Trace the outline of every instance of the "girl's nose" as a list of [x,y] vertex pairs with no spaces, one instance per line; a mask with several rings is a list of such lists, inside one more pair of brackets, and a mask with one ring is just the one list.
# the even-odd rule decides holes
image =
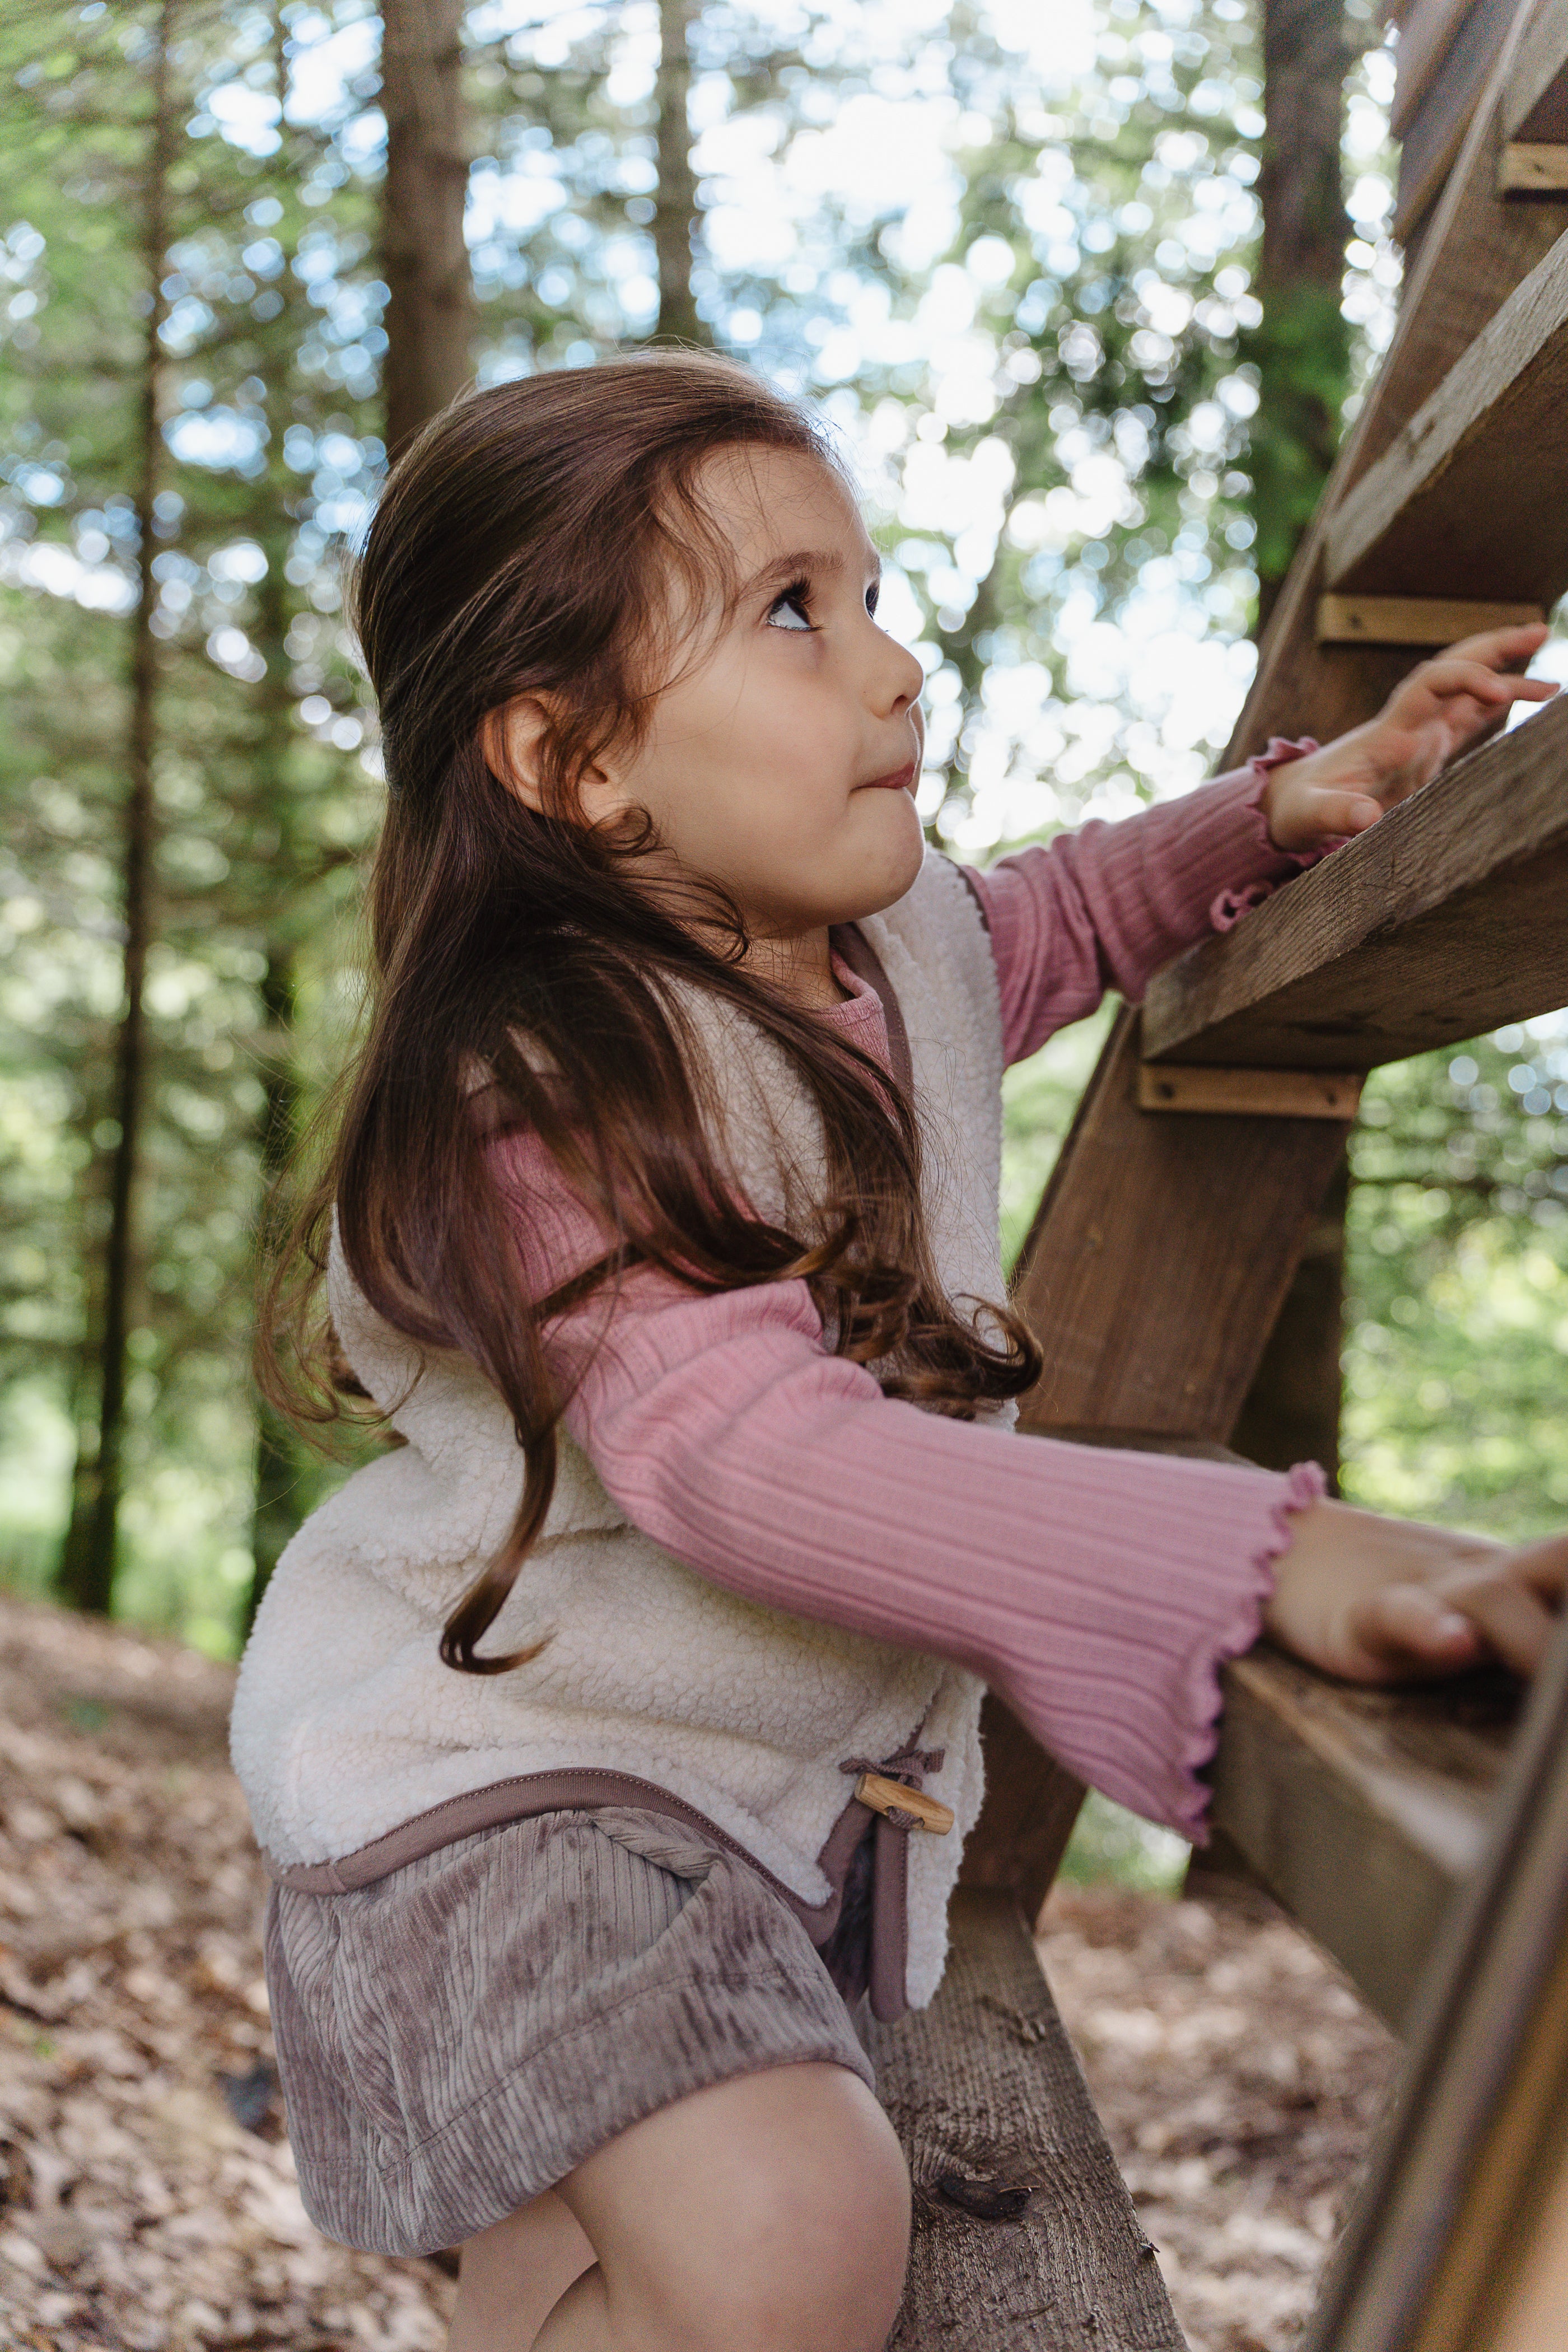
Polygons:
[[924,675],[919,657],[878,629],[878,656],[871,684],[871,703],[878,715],[897,717],[919,699],[923,689]]

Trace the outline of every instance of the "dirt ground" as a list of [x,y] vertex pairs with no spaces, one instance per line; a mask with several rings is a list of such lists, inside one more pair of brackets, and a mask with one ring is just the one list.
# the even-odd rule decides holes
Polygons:
[[[433,2265],[353,2255],[318,2238],[300,2206],[272,2071],[258,1935],[265,1887],[223,1743],[231,1671],[169,1643],[0,1598],[0,2346],[40,2352],[218,2352],[228,2347],[439,2352],[453,2290]],[[1390,2067],[1390,2042],[1300,1937],[1266,1910],[1063,1888],[1047,1906],[1041,1951],[1195,2352],[1283,2352],[1293,2345]]]

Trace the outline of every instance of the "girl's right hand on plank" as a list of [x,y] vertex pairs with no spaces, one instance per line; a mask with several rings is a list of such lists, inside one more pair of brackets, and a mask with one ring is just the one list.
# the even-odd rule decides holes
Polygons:
[[1258,803],[1276,847],[1303,852],[1366,830],[1387,810],[1429,782],[1447,763],[1500,722],[1514,701],[1548,701],[1559,689],[1551,680],[1513,674],[1538,653],[1550,634],[1543,623],[1489,631],[1462,641],[1421,665],[1401,682],[1377,717],[1307,756],[1274,768]]
[[1512,1549],[1489,1539],[1424,1525],[1393,1520],[1330,1501],[1319,1501],[1295,1517],[1291,1543],[1278,1561],[1275,1591],[1264,1612],[1264,1629],[1273,1640],[1327,1672],[1361,1683],[1391,1683],[1439,1677],[1496,1658],[1526,1676],[1541,1664],[1568,1591],[1568,1534]]

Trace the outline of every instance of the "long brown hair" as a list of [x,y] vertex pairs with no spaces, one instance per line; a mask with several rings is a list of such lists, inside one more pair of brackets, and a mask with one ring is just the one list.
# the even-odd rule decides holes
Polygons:
[[[422,1349],[463,1350],[510,1408],[526,1473],[515,1527],[447,1622],[441,1655],[468,1672],[500,1672],[521,1658],[477,1654],[550,1507],[563,1397],[542,1343],[546,1319],[639,1264],[660,1268],[700,1293],[804,1278],[837,1353],[876,1368],[884,1391],[967,1418],[980,1401],[1021,1393],[1039,1370],[1035,1343],[1000,1305],[986,1309],[984,1331],[953,1311],[933,1265],[920,1197],[921,1145],[912,1107],[868,1057],[747,970],[742,919],[721,892],[695,889],[683,905],[647,887],[649,823],[589,825],[576,803],[577,779],[613,745],[637,740],[668,663],[672,573],[710,608],[723,546],[699,494],[698,469],[717,450],[748,445],[834,459],[810,419],[735,364],[668,352],[540,374],[467,395],[433,422],[393,470],[357,568],[354,619],[381,715],[390,797],[370,888],[372,961],[368,1032],[344,1084],[330,1159],[273,1273],[259,1327],[263,1382],[295,1419],[323,1421],[343,1409],[328,1375],[331,1336],[316,1306],[334,1203],[347,1265],[373,1307]],[[789,1234],[750,1213],[716,1160],[700,1057],[679,1003],[684,982],[735,1008],[786,1055],[819,1118],[827,1190],[816,1231]],[[471,1106],[476,1068],[504,1126],[532,1128],[610,1239],[605,1257],[544,1301],[526,1297],[514,1231]],[[543,751],[545,814],[528,809],[487,764],[483,721],[523,695],[543,698],[552,725]]]

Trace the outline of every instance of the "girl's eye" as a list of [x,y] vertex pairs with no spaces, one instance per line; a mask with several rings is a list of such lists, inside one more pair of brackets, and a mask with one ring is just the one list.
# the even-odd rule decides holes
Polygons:
[[767,625],[792,632],[811,632],[815,626],[809,616],[809,589],[805,582],[791,584],[775,599],[768,613]]

